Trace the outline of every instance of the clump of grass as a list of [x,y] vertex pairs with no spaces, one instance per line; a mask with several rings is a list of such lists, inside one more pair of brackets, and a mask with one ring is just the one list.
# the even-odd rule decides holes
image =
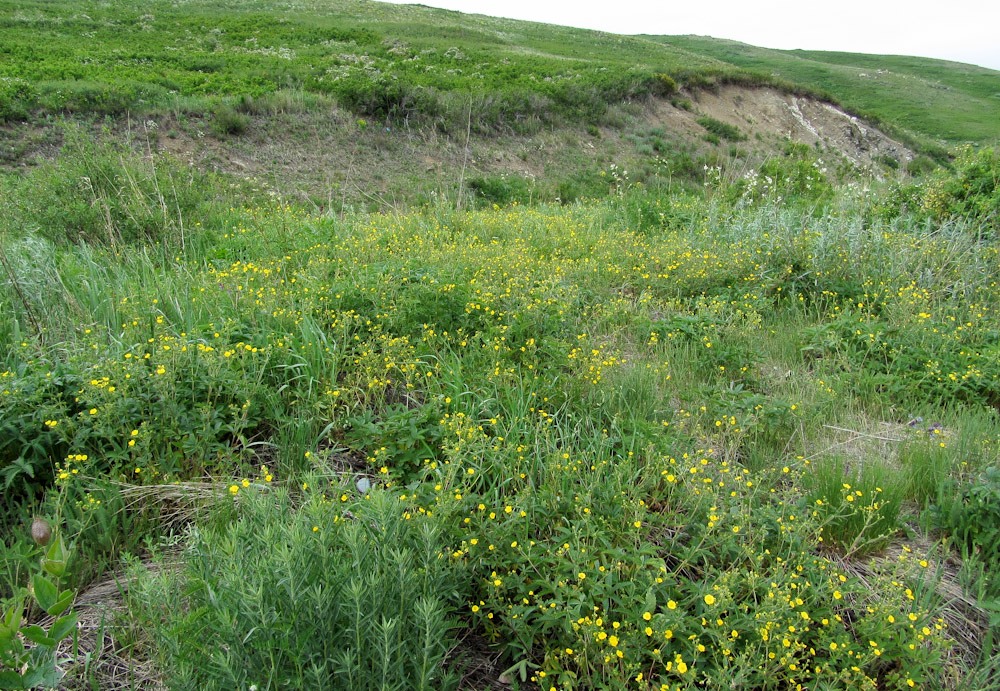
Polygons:
[[237,136],[245,134],[251,123],[250,117],[243,111],[251,109],[252,101],[243,101],[243,108],[238,109],[225,104],[217,106],[214,110],[212,116],[212,128],[218,134],[224,136]]
[[704,116],[697,119],[698,124],[705,128],[709,134],[719,139],[724,139],[730,141],[743,141],[747,139],[746,135],[741,132],[738,127],[729,124],[708,116]]
[[814,463],[812,471],[805,479],[808,504],[818,515],[821,523],[820,536],[823,543],[841,550],[847,558],[873,553],[884,547],[900,528],[900,508],[906,489],[906,480],[890,467],[878,462],[861,462],[853,469],[844,458],[834,457]]
[[185,234],[210,217],[215,195],[203,193],[207,189],[217,189],[205,174],[165,156],[140,157],[126,146],[94,141],[79,130],[71,129],[67,133],[67,143],[58,159],[42,164],[9,186],[8,202],[25,224],[8,230],[19,235],[30,229],[54,244],[125,245],[140,242],[183,248],[186,240]]

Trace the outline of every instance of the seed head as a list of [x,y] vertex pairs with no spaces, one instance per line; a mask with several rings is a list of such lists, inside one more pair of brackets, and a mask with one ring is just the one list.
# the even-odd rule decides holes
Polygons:
[[51,527],[45,519],[40,517],[36,517],[33,522],[31,528],[31,536],[33,540],[37,545],[42,546],[46,545],[51,538],[52,532]]

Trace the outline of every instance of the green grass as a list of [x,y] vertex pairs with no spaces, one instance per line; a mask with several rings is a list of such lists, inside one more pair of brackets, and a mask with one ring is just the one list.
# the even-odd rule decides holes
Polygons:
[[259,98],[285,89],[332,96],[349,108],[372,117],[400,120],[411,117],[458,119],[462,105],[451,106],[446,94],[490,94],[480,118],[500,117],[506,122],[563,111],[571,117],[600,117],[604,100],[647,95],[658,87],[657,73],[693,68],[714,62],[638,39],[552,27],[470,17],[440,11],[375,3],[343,2],[301,5],[276,12],[269,4],[256,2],[162,4],[94,3],[74,6],[73,11],[50,3],[19,2],[0,28],[6,55],[0,76],[12,80],[1,94],[8,118],[35,107],[54,112],[110,114],[197,107],[198,101],[244,97]]
[[[774,159],[775,190],[747,195],[744,181],[719,172],[704,197],[666,195],[620,179],[607,199],[564,206],[512,206],[460,212],[445,204],[396,214],[322,216],[274,199],[241,198],[219,178],[199,182],[219,203],[190,205],[182,194],[160,200],[168,210],[147,232],[125,231],[174,171],[165,158],[136,163],[107,149],[81,147],[8,192],[15,219],[37,214],[27,202],[58,194],[50,212],[72,218],[94,190],[63,184],[83,164],[131,184],[101,198],[114,213],[83,221],[92,233],[57,233],[58,224],[12,223],[5,233],[2,320],[2,477],[7,486],[5,595],[15,593],[37,557],[22,528],[35,513],[60,525],[74,549],[70,581],[79,588],[129,555],[149,555],[164,541],[184,544],[180,570],[135,567],[130,611],[114,631],[177,685],[216,688],[258,684],[442,687],[479,664],[472,649],[445,656],[452,642],[473,635],[527,682],[620,687],[641,678],[683,687],[732,680],[757,688],[826,683],[905,688],[980,674],[975,658],[955,656],[948,605],[936,599],[935,554],[909,539],[923,516],[966,560],[965,581],[988,605],[987,568],[970,547],[992,541],[990,473],[998,461],[1000,426],[995,410],[998,247],[979,220],[887,211],[879,194],[827,189],[819,202],[794,187],[801,158]],[[289,623],[274,645],[253,641],[276,621]],[[982,497],[974,517],[942,496]],[[213,657],[200,648],[203,634],[230,642]],[[163,611],[162,592],[173,592],[181,606]],[[885,555],[896,544],[912,551],[901,560]],[[949,187],[942,176],[927,182],[923,192]],[[921,414],[934,433],[905,424]],[[319,602],[330,616],[303,618]]]
[[[0,181],[0,613],[0,682],[100,689],[127,667],[181,688],[464,688],[479,674],[522,688],[988,688],[993,671],[1000,466],[999,157],[988,147],[960,150],[948,170],[881,182],[835,172],[808,146],[791,144],[762,161],[739,151],[705,153],[648,124],[620,133],[621,102],[725,83],[772,84],[708,41],[661,42],[410,7],[361,2],[303,3],[276,10],[264,2],[53,5],[19,0],[0,22],[0,118],[20,132],[65,115],[51,143],[60,153]],[[566,147],[543,174],[472,171],[450,188],[413,178],[415,206],[377,204],[392,213],[362,213],[342,199],[299,203],[254,179],[207,172],[153,146],[179,129],[251,146],[270,118],[305,130],[335,124],[386,159],[405,156],[416,138],[510,137],[526,165],[544,145]],[[817,72],[781,73],[789,90],[821,90],[923,137],[991,142],[990,126],[962,106],[988,96],[982,72],[944,63],[890,58],[894,75],[919,69],[950,90],[955,112],[933,121],[891,90],[875,104],[847,71],[872,68],[874,57],[765,55]],[[97,580],[125,570],[129,586],[121,615],[80,646],[95,653],[72,662],[56,647],[89,605],[61,608]],[[703,117],[707,137],[738,139],[752,134]],[[45,549],[30,539],[35,518],[47,521],[58,537]],[[343,182],[377,199],[355,169],[356,143]],[[637,156],[608,157],[621,142]]]
[[39,112],[122,117],[125,113],[212,111],[220,101],[255,100],[289,92],[330,99],[362,115],[396,123],[418,120],[461,131],[471,96],[479,129],[523,127],[538,121],[601,122],[609,103],[671,95],[678,84],[698,88],[728,81],[750,84],[773,84],[792,91],[825,94],[916,143],[992,143],[999,136],[995,71],[928,59],[761,49],[727,41],[689,37],[631,37],[416,7],[356,1],[304,2],[277,9],[260,0],[208,3],[194,0],[183,3],[44,3],[16,0],[0,24],[3,58],[0,67],[0,118],[13,122]]

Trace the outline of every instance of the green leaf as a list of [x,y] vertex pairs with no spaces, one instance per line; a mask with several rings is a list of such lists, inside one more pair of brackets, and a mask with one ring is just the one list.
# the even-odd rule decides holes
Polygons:
[[69,635],[75,630],[77,622],[77,614],[74,612],[66,616],[60,618],[55,621],[49,631],[48,637],[57,642],[61,641]]
[[62,675],[55,665],[54,649],[37,647],[32,652],[32,658],[23,679],[25,687],[32,689],[41,687],[48,689],[56,688]]
[[21,675],[19,673],[11,671],[0,671],[0,689],[25,689]]
[[32,579],[32,586],[35,598],[41,608],[46,611],[55,605],[58,599],[58,591],[55,585],[42,574],[35,574]]
[[43,569],[48,573],[57,578],[61,578],[65,574],[66,568],[66,552],[64,542],[60,534],[51,543],[43,560],[42,565]]
[[2,621],[0,621],[0,633],[12,635],[19,629],[23,613],[24,605],[23,600],[19,597],[9,604],[7,609],[4,613]]
[[70,590],[66,590],[61,593],[57,602],[52,606],[44,610],[51,616],[58,616],[68,609],[72,604],[75,596],[74,592]]
[[38,645],[48,646],[50,647],[57,643],[49,637],[47,633],[42,627],[36,625],[32,625],[22,629],[21,631],[25,638]]
[[645,597],[645,610],[651,613],[656,612],[656,597],[655,592],[652,587],[647,590]]

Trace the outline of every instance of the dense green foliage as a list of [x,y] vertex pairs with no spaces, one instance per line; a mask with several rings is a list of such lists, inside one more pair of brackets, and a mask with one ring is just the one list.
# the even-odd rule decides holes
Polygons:
[[33,110],[112,115],[168,109],[198,108],[205,99],[261,99],[289,89],[329,95],[346,108],[385,121],[431,120],[447,127],[460,125],[469,100],[448,98],[453,93],[475,96],[476,127],[515,126],[526,121],[564,116],[576,119],[599,119],[610,102],[673,93],[678,85],[667,73],[714,63],[640,39],[376,3],[343,1],[308,4],[280,11],[260,2],[201,3],[86,3],[69,6],[24,1],[16,3],[0,26],[3,61],[0,65],[0,117],[11,121]]
[[[427,518],[400,522],[396,504],[383,493],[364,501],[355,489],[333,504],[316,495],[291,498],[288,488],[271,488],[274,492],[245,493],[235,522],[213,526],[192,536],[182,577],[147,578],[140,591],[132,594],[167,663],[168,681],[177,688],[258,688],[454,689],[459,677],[443,673],[441,664],[452,645],[448,606],[456,586],[458,572],[440,556],[442,540],[437,523]],[[213,644],[206,650],[205,631],[211,631]]]
[[[712,145],[678,139],[621,104],[662,97],[689,111],[680,89],[770,85],[795,92],[820,89],[919,137],[987,142],[997,138],[991,105],[973,113],[994,73],[935,61],[764,51],[708,39],[631,38],[404,6],[342,0],[272,6],[260,0],[49,3],[15,0],[0,19],[0,121],[12,131],[49,130],[60,152],[0,182],[0,686],[103,687],[104,666],[148,671],[174,688],[464,688],[499,682],[521,689],[854,688],[989,689],[999,667],[996,570],[1000,530],[1000,158],[992,147],[960,149],[946,170],[919,156],[898,179],[876,180],[903,167],[894,157],[865,170],[832,152],[793,142],[748,153],[756,134],[707,116],[689,121]],[[392,213],[358,212],[340,187],[318,203],[298,188],[292,198],[248,175],[237,178],[197,168],[176,128],[213,147],[261,137],[268,117],[287,127],[297,118],[345,130],[347,178],[430,139],[451,147],[461,137],[460,172],[436,188],[414,178],[404,207],[351,183]],[[859,69],[940,82],[953,91],[955,111],[923,117],[891,87],[876,101]],[[125,564],[129,586],[121,615],[98,627],[76,628],[88,613],[74,595]],[[509,168],[473,168],[474,135],[517,159]],[[96,629],[115,644],[83,643],[72,660],[58,642]],[[533,155],[547,145],[566,149],[543,174]]]
[[[610,104],[672,95],[679,87],[712,88],[718,84],[773,85],[792,92],[820,94],[877,120],[928,148],[930,141],[993,143],[1000,134],[995,71],[926,59],[764,50],[727,41],[690,37],[629,37],[415,7],[351,0],[297,3],[277,9],[262,0],[155,2],[139,4],[129,1],[72,3],[13,0],[0,23],[0,122],[19,120],[36,113],[112,115],[172,111],[217,112],[219,100],[234,105],[280,99],[284,93],[303,93],[326,98],[367,117],[394,123],[431,122],[444,129],[461,130],[469,114],[480,131],[530,128],[561,120],[600,122]],[[223,110],[218,125],[223,132],[238,133],[243,128],[234,112]]]
[[[547,687],[716,686],[733,680],[757,688],[828,684],[875,688],[936,687],[976,664],[949,656],[955,622],[935,593],[934,551],[880,559],[924,509],[965,558],[964,583],[974,590],[995,566],[979,554],[996,536],[989,479],[998,461],[997,244],[973,216],[943,218],[889,204],[875,190],[833,189],[827,172],[800,147],[755,172],[769,190],[720,168],[706,178],[706,194],[669,197],[610,171],[605,200],[551,207],[498,206],[524,192],[487,180],[469,184],[497,205],[467,213],[441,206],[396,215],[319,216],[277,201],[185,206],[181,194],[157,227],[132,233],[133,213],[110,214],[85,233],[53,233],[58,224],[11,223],[4,246],[0,419],[6,425],[2,458],[5,483],[9,596],[31,569],[17,526],[29,511],[56,516],[79,550],[73,577],[82,581],[126,552],[141,553],[209,505],[197,530],[185,536],[184,568],[137,577],[130,626],[174,685],[221,689],[246,684],[335,685],[352,678],[438,688],[463,675],[469,658],[444,654],[467,631],[496,647],[512,677]],[[53,195],[78,165],[115,162],[110,150],[78,147],[7,198],[21,219],[30,195]],[[135,177],[112,208],[132,209],[174,165],[157,157],[141,166],[122,160],[110,175]],[[872,428],[894,448],[845,446],[833,435]],[[970,173],[965,165],[912,191],[914,200]],[[194,631],[228,643],[207,658]],[[81,212],[63,195],[50,212],[74,219]],[[254,638],[275,621],[290,622],[282,635]],[[162,610],[164,589],[185,606]],[[321,603],[330,616],[305,616]],[[183,236],[173,218],[187,216]]]

